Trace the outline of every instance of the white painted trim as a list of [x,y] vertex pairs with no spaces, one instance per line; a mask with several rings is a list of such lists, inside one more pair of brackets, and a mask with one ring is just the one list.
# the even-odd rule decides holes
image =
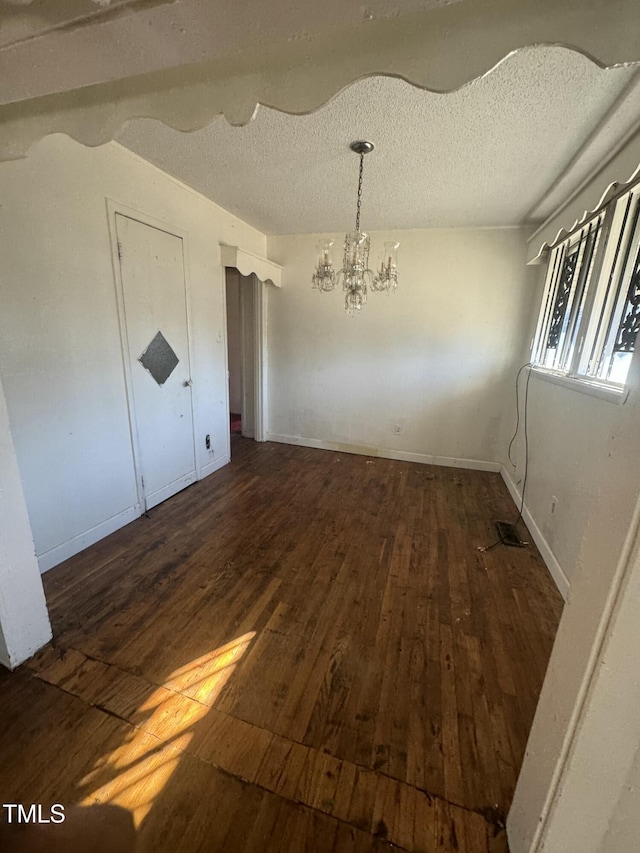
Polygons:
[[62,562],[94,544],[139,517],[143,511],[141,505],[136,504],[76,536],[40,554],[36,554],[41,574],[45,572]]
[[[228,353],[229,347],[227,321],[228,314],[227,295],[227,269],[223,266],[221,267],[222,281],[222,310],[223,326],[222,330],[223,338],[224,364],[224,373],[225,377],[224,388],[224,397],[223,404],[225,413],[226,423],[224,435],[224,456],[230,459],[231,449],[230,416],[230,403],[229,384],[230,378]],[[203,472],[213,463],[207,463],[205,466],[197,467],[198,479],[201,479],[208,474]]]
[[624,404],[628,396],[628,389],[591,381],[585,378],[550,371],[534,365],[531,369],[532,376],[575,392],[586,394],[615,404]]
[[[241,415],[241,433],[243,437],[250,437],[247,430],[248,391],[247,373],[248,367],[246,355],[247,343],[247,303],[248,299],[247,288],[251,287],[251,304],[253,310],[253,294],[254,278],[250,276],[247,283],[243,285],[243,279],[248,280],[238,270],[239,306],[239,329],[241,360],[240,367]],[[254,425],[256,416],[255,407],[255,374],[252,387],[253,417]],[[255,361],[255,340],[252,340],[254,356]],[[227,390],[229,390],[229,378],[227,378]],[[250,335],[255,336],[253,327]],[[229,415],[226,420],[230,422]],[[231,395],[228,393],[229,401]]]
[[253,295],[254,335],[254,437],[256,441],[264,442],[267,430],[266,417],[266,402],[267,398],[266,379],[266,361],[267,357],[266,344],[266,313],[264,304],[266,291],[264,283],[256,276],[254,280]]
[[152,493],[146,495],[145,501],[147,510],[152,509],[175,495],[190,485],[197,481],[197,474],[195,468],[187,474],[186,474],[169,483]]
[[[254,430],[248,430],[243,426],[242,435],[260,442],[267,440],[266,434],[267,428],[267,336],[266,283],[262,282],[257,275],[251,274],[251,296],[253,311],[253,330],[254,380],[253,384]],[[226,373],[225,402],[227,423],[230,416],[229,391],[228,342],[226,287],[227,268],[223,262],[222,269],[224,285],[224,328]],[[245,325],[243,316],[240,326],[241,346],[243,356],[241,370],[242,400],[243,410],[246,411],[245,350]],[[242,306],[241,314],[245,313]]]
[[281,443],[333,451],[416,463],[494,472],[499,472],[501,467],[499,463],[471,459],[440,456],[387,449],[370,446],[362,446],[345,443],[333,442],[294,436],[266,433],[266,440]]
[[281,288],[281,278],[282,266],[248,251],[235,246],[220,244],[220,252],[221,262],[224,267],[236,268],[243,276],[247,277],[252,274],[256,275],[261,282],[270,282],[276,286]]
[[640,120],[633,124],[631,128],[611,150],[606,160],[596,166],[531,235],[527,241],[529,248],[526,264],[533,264],[541,262],[542,257],[546,250],[553,248],[569,237],[615,198],[628,191],[640,181],[640,166],[636,168],[627,180],[610,182],[596,203],[589,209],[583,211],[570,227],[560,227],[552,241],[546,240],[541,243],[537,252],[535,248],[538,238],[562,213],[615,159],[640,130]]
[[197,420],[201,410],[195,404],[199,389],[199,384],[197,379],[195,390],[193,386],[193,377],[200,375],[195,368],[193,322],[191,284],[190,251],[190,244],[188,232],[181,232],[183,269],[187,338],[188,381],[192,383],[189,387],[189,402],[191,413],[192,432],[193,444],[194,479],[197,479],[198,455],[197,451],[198,441],[198,435],[204,435],[204,430],[200,430],[200,425]]
[[[566,602],[570,587],[570,582],[526,505],[523,508],[522,517],[533,538],[536,545],[560,593]],[[503,464],[499,470],[517,508],[520,507],[522,496],[506,468]]]
[[110,242],[115,291],[123,375],[128,417],[133,470],[135,480],[138,504],[144,506],[144,492],[142,484],[142,475],[139,462],[140,456],[132,388],[132,381],[128,342],[126,330],[126,322],[122,279],[118,246],[117,223],[116,217],[121,205],[109,198],[106,198],[107,216],[107,222]]
[[198,479],[200,480],[214,473],[229,463],[231,460],[230,454],[227,454],[211,462],[201,468]]
[[[357,24],[358,9],[351,3],[331,3],[329,18],[336,50],[326,51],[327,23],[306,12],[291,16],[281,38],[249,28],[244,34],[244,18],[225,15],[220,24],[221,51],[213,41],[196,66],[175,58],[152,69],[142,60],[132,78],[126,79],[127,65],[120,72],[76,74],[57,86],[24,85],[23,75],[6,87],[4,102],[17,102],[31,89],[30,101],[7,121],[0,143],[0,158],[13,160],[25,155],[32,143],[55,131],[68,134],[84,144],[98,146],[113,138],[129,118],[151,117],[184,132],[207,126],[221,112],[232,125],[249,124],[259,103],[286,113],[310,114],[355,80],[372,73],[395,75],[418,87],[441,92],[456,90],[489,71],[512,52],[536,44],[568,45],[604,67],[638,61],[636,0],[620,0],[613,8],[599,0],[559,3],[536,0],[485,0],[466,4],[461,15],[460,4],[396,3],[372,15],[373,20]],[[287,15],[290,4],[272,1],[274,18]],[[48,65],[38,70],[52,83]],[[355,37],[358,41],[358,51],[348,50]],[[239,15],[244,14],[243,4],[235,3]],[[71,97],[59,94],[64,88],[73,93]],[[256,44],[262,63],[255,60]]]

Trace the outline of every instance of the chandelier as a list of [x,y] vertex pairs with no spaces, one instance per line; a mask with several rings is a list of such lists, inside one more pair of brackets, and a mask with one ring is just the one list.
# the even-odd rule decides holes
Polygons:
[[397,285],[397,251],[399,242],[384,242],[384,251],[381,256],[379,266],[375,272],[369,269],[370,236],[360,230],[360,221],[364,155],[371,152],[375,146],[369,141],[354,141],[349,146],[360,158],[356,221],[355,231],[345,234],[344,246],[343,267],[337,273],[334,269],[332,255],[333,239],[322,239],[318,245],[319,254],[316,269],[312,277],[312,288],[321,292],[333,291],[341,281],[345,295],[345,310],[352,315],[366,303],[368,287],[377,292],[394,292]]

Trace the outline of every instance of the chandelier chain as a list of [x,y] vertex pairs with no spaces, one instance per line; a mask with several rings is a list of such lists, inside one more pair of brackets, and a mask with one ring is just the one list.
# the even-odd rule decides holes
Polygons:
[[360,228],[361,199],[362,195],[363,171],[364,153],[360,153],[359,179],[358,188],[357,206],[356,223],[356,232],[359,232]]

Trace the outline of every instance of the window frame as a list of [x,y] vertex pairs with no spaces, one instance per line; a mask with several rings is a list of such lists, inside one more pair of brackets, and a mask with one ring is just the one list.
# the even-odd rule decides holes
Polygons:
[[[542,375],[562,380],[557,383],[582,390],[594,389],[607,398],[616,399],[624,394],[627,382],[610,379],[622,318],[627,316],[632,278],[640,263],[640,185],[636,184],[604,206],[572,233],[550,248],[542,300],[531,351],[531,365]],[[563,315],[554,357],[549,356],[555,347],[548,347],[567,258],[578,252]]]
[[629,194],[630,214],[626,227],[621,235],[622,238],[617,260],[616,286],[609,295],[610,308],[606,313],[608,320],[605,334],[602,339],[597,366],[598,375],[602,372],[608,363],[606,381],[611,381],[609,377],[613,368],[613,361],[616,351],[617,342],[627,306],[631,284],[640,256],[640,191]]

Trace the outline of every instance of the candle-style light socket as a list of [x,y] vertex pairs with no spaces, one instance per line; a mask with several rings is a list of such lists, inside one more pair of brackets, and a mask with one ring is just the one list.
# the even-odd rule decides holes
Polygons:
[[397,251],[399,247],[399,243],[394,241],[384,242],[384,249],[382,257],[382,267],[388,271],[397,269]]
[[365,271],[368,267],[368,261],[370,241],[369,235],[364,232],[357,231],[346,234],[344,248],[344,266],[345,270],[352,270],[356,268]]
[[313,289],[323,292],[327,292],[333,290],[336,285],[336,275],[333,264],[332,251],[334,240],[328,238],[320,240],[317,245],[318,253],[316,268],[312,278],[312,283]]
[[321,239],[317,245],[318,252],[317,269],[320,270],[324,268],[333,266],[332,248],[334,244],[334,239]]
[[400,243],[393,241],[385,241],[383,251],[379,254],[372,288],[375,291],[380,292],[384,291],[389,292],[394,292],[397,285],[397,251]]

